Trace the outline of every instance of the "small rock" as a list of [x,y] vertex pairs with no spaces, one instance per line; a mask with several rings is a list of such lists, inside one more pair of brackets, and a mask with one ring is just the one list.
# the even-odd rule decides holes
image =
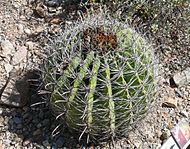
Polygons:
[[1,115],[0,120],[0,127],[3,127],[4,125],[4,119]]
[[4,57],[7,57],[13,54],[11,53],[15,51],[15,49],[12,43],[8,40],[3,40],[2,42],[1,40],[1,45],[2,51],[1,55]]
[[188,118],[188,112],[184,110],[180,112],[180,114],[187,118]]
[[24,32],[28,35],[31,35],[31,30],[27,28],[25,30],[24,28]]
[[36,7],[35,10],[35,11],[39,16],[39,17],[43,18],[47,16],[47,11],[46,13],[47,8],[43,7],[45,6],[39,3]]
[[23,141],[23,146],[26,146],[30,144],[31,142],[32,144],[32,139],[25,139],[27,140]]
[[44,115],[44,113],[41,109],[39,113],[39,118],[42,119],[43,119]]
[[9,73],[12,71],[13,67],[11,64],[8,63],[4,65],[7,76],[8,77],[9,77]]
[[21,124],[22,122],[21,118],[17,117],[13,117],[12,119],[15,124]]
[[41,134],[41,132],[42,134],[41,129],[38,129],[33,132],[33,136],[36,136]]
[[46,3],[47,6],[50,7],[57,7],[61,4],[61,0],[48,0]]
[[179,73],[176,73],[173,77],[173,79],[176,85],[181,86],[186,85],[190,83],[190,67],[187,67],[185,70]]
[[176,108],[177,106],[178,101],[177,98],[165,97],[164,98],[163,106],[169,107],[172,108]]
[[64,139],[61,135],[56,141],[57,148],[58,147],[60,147],[58,148],[63,147],[64,143]]
[[0,108],[0,114],[1,116],[3,112],[3,108]]
[[179,89],[177,88],[173,89],[175,90],[175,95],[178,97],[183,97],[183,95]]
[[14,55],[12,59],[12,64],[15,65],[19,64],[20,63],[25,59],[26,59],[27,55],[27,48],[24,46],[22,46]]
[[57,9],[56,11],[56,8],[52,7],[49,7],[48,10],[50,13],[56,13]]
[[36,35],[38,35],[44,31],[44,27],[40,26],[38,26],[35,30],[33,34]]
[[42,125],[45,126],[49,124],[50,122],[50,120],[48,119],[46,119],[42,121]]
[[164,131],[160,137],[160,140],[164,141],[164,140],[168,139],[170,135],[171,135],[170,130],[167,129],[165,130]]
[[5,139],[4,142],[7,146],[10,146],[12,141],[8,139]]
[[46,140],[41,143],[45,146],[49,146],[50,145],[48,141],[49,140]]
[[65,24],[70,25],[74,22],[71,21],[65,21]]
[[27,80],[27,76],[21,79],[17,79],[13,77],[8,83],[0,97],[0,104],[2,104],[13,107],[22,107],[28,102],[29,96],[28,98],[29,88],[29,83],[25,80]]
[[27,43],[26,41],[26,46],[27,46],[29,50],[33,50],[34,48],[34,43],[32,41],[28,41]]
[[37,128],[43,127],[42,126],[42,124],[40,122],[38,125],[37,123]]
[[24,33],[24,28],[22,24],[19,24],[18,27],[19,33],[22,34]]
[[16,127],[16,129],[22,129],[23,125],[22,124],[18,124]]
[[54,18],[50,20],[50,23],[57,24],[61,23],[62,22],[61,18],[57,17]]
[[34,4],[36,1],[37,0],[29,0],[29,4]]

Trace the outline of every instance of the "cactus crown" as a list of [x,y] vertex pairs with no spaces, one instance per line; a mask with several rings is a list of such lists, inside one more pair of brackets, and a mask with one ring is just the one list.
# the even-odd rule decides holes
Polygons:
[[81,134],[80,138],[86,135],[88,140],[103,140],[118,137],[125,136],[128,131],[130,126],[134,124],[143,117],[154,94],[154,82],[152,49],[145,39],[128,26],[127,24],[119,22],[103,15],[94,15],[96,16],[89,17],[67,29],[60,35],[53,40],[53,44],[48,49],[48,56],[44,62],[44,68],[45,72],[44,81],[48,90],[51,91],[51,95],[50,102],[52,109],[57,116],[63,118],[64,122],[73,130],[75,130]]

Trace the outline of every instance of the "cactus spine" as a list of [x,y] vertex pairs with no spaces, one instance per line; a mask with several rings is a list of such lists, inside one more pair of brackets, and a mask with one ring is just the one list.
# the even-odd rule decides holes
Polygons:
[[45,72],[44,79],[45,86],[51,93],[50,104],[55,114],[61,117],[71,130],[75,130],[81,134],[80,138],[86,134],[90,140],[97,140],[101,141],[107,139],[123,136],[129,131],[129,127],[134,124],[143,117],[147,110],[150,102],[152,101],[154,94],[154,70],[152,49],[146,40],[132,29],[126,24],[113,20],[102,15],[96,15],[92,17],[89,17],[69,28],[63,33],[54,39],[52,45],[49,46],[48,56],[44,63]]

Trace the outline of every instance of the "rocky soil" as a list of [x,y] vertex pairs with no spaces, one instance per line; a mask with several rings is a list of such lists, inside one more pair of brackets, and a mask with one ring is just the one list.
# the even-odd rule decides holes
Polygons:
[[[69,134],[66,128],[63,128],[62,133],[55,135],[53,131],[58,125],[50,111],[45,101],[38,91],[39,82],[40,84],[38,73],[36,70],[42,62],[43,54],[45,50],[44,48],[47,42],[54,34],[62,31],[65,25],[70,25],[76,16],[75,11],[77,7],[74,5],[69,5],[67,10],[63,7],[59,7],[59,1],[48,1],[45,3],[34,0],[14,0],[10,1],[1,1],[0,4],[0,149],[46,149],[50,148],[54,149],[61,148],[93,148],[93,145],[86,147],[78,143],[73,134]],[[157,77],[158,83],[158,87],[157,97],[149,112],[144,120],[140,121],[127,138],[115,142],[116,144],[115,148],[122,149],[127,148],[158,149],[170,135],[170,131],[182,118],[186,118],[190,124],[190,67],[189,63],[190,57],[190,45],[188,41],[186,50],[180,52],[172,49],[172,45],[163,53],[157,51],[157,56],[159,60],[158,68],[159,72]],[[103,148],[113,148],[106,143]]]

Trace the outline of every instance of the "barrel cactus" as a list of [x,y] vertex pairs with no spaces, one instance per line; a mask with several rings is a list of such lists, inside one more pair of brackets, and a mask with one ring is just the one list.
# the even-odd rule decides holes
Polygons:
[[52,44],[49,44],[47,57],[44,61],[44,82],[46,89],[52,93],[49,101],[53,112],[56,116],[62,119],[67,125],[70,130],[74,130],[80,135],[77,137],[93,141],[104,141],[108,139],[113,139],[125,136],[129,130],[135,123],[144,117],[153,98],[154,94],[154,65],[153,51],[150,45],[145,39],[126,24],[113,19],[103,14],[98,14],[89,16],[73,25],[66,28],[64,32],[57,36],[52,40]]

